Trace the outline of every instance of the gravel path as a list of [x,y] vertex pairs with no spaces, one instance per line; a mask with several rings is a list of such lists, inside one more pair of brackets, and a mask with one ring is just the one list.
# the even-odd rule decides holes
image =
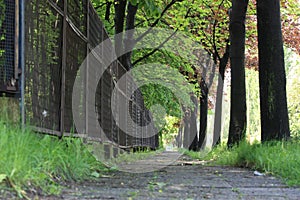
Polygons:
[[[131,173],[118,171],[105,174],[98,180],[89,182],[85,182],[81,184],[71,184],[65,189],[60,197],[50,198],[53,199],[128,199],[219,199],[260,199],[264,200],[269,199],[300,199],[300,188],[290,188],[285,185],[278,179],[268,175],[260,176],[256,176],[253,171],[239,168],[218,166],[205,166],[200,162],[189,160],[189,158],[184,156],[166,167],[153,172],[141,173]],[[146,161],[139,161],[134,163],[130,163],[126,166],[121,166],[125,169],[129,169],[134,166],[136,168],[158,166],[163,162],[167,163],[180,156],[178,152],[165,152]]]

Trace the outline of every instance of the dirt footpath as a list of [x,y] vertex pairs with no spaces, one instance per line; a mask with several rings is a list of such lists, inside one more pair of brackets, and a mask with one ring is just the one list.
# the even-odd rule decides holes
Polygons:
[[[139,173],[131,173],[118,171],[105,174],[96,181],[89,182],[85,182],[81,184],[70,184],[57,199],[137,199],[229,199],[259,199],[263,200],[270,199],[300,199],[300,188],[290,188],[285,185],[278,179],[268,175],[260,176],[256,176],[253,171],[239,168],[214,166],[203,166],[201,162],[190,161],[187,157],[183,156],[177,161],[170,165],[155,172]],[[125,167],[135,166],[144,167],[154,165],[159,165],[160,161],[168,162],[168,158],[173,158],[180,155],[176,152],[165,152],[160,155],[144,162],[140,161],[134,163],[130,163]]]

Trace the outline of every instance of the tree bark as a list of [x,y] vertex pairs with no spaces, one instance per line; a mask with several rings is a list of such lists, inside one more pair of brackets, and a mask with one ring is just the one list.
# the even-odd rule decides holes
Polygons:
[[[125,12],[126,8],[127,0],[115,0],[114,4],[115,12],[114,22],[115,24],[115,31],[114,42],[116,54],[118,56],[122,55],[124,51],[123,36],[124,27],[125,19]],[[123,64],[123,62],[122,57],[118,57],[119,61]]]
[[197,151],[198,149],[198,139],[197,134],[197,120],[198,106],[197,97],[195,95],[191,95],[191,100],[193,103],[195,107],[194,108],[192,113],[191,111],[190,124],[190,137],[192,140],[190,145],[189,150]]
[[206,142],[207,124],[208,105],[208,88],[206,84],[204,79],[202,77],[200,84],[201,91],[200,104],[200,125],[198,145],[198,150],[203,149],[205,148]]
[[232,11],[230,14],[230,36],[231,44],[230,53],[231,75],[231,98],[230,121],[229,134],[227,146],[230,147],[234,145],[239,143],[245,137],[246,123],[246,98],[245,75],[245,69],[244,65],[245,55],[245,20],[248,3],[248,0],[232,0]]
[[184,124],[183,133],[184,131],[183,138],[183,146],[184,148],[189,149],[190,145],[190,111],[188,109],[184,109],[184,117],[183,122],[184,120]]
[[127,8],[126,25],[126,29],[124,41],[124,49],[126,53],[123,56],[123,66],[128,70],[132,68],[132,62],[131,60],[132,50],[135,44],[133,37],[134,31],[130,31],[128,30],[133,30],[135,26],[135,18],[138,7],[138,5],[132,5],[129,1]]
[[178,131],[178,134],[176,138],[177,146],[178,148],[182,148],[182,144],[183,146],[182,141],[183,129],[183,125],[181,121],[180,124]]
[[222,111],[223,91],[224,83],[225,69],[229,59],[229,44],[227,43],[225,52],[222,58],[220,59],[219,68],[218,84],[217,89],[216,103],[215,112],[214,127],[213,142],[213,146],[220,144],[221,140],[222,119]]
[[280,15],[280,4],[279,0],[257,0],[257,7],[258,31],[259,64],[259,78],[261,113],[261,137],[262,141],[286,139],[290,137],[289,120],[288,115],[286,95],[286,79],[284,63],[284,57],[282,37]]
[[107,2],[105,3],[106,5],[105,19],[107,21],[109,21],[110,13],[110,9],[112,2]]

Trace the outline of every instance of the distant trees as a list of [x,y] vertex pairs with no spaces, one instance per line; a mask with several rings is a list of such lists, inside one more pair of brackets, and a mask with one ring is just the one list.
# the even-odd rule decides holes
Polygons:
[[[202,46],[211,57],[218,68],[220,75],[219,82],[224,81],[224,72],[230,56],[231,76],[231,100],[230,123],[228,141],[228,147],[236,144],[244,138],[246,133],[246,98],[245,75],[245,44],[251,42],[252,47],[259,48],[259,61],[262,134],[262,140],[289,138],[289,131],[285,85],[285,78],[280,20],[279,0],[274,1],[268,0],[257,0],[258,34],[258,46],[255,23],[251,19],[247,23],[250,28],[248,34],[250,38],[245,41],[246,35],[245,26],[246,14],[249,0],[232,0],[230,5],[230,0],[208,1],[197,0],[192,2],[176,0],[171,0],[163,2],[156,2],[152,0],[143,1],[125,0],[116,0],[113,4],[103,0],[107,4],[101,4],[107,6],[104,19],[109,21],[109,15],[114,15],[114,23],[113,27],[115,34],[131,29],[136,26],[159,27],[169,28],[186,32]],[[200,103],[199,108],[200,114],[199,133],[192,145],[191,149],[200,149],[205,143],[207,128],[208,93],[211,87],[210,78],[215,77],[213,73],[197,72],[195,65],[191,73],[185,66],[184,62],[161,51],[158,50],[144,57],[145,52],[135,52],[135,62],[131,63],[131,53],[124,54],[119,60],[128,70],[141,60],[137,55],[141,55],[144,63],[151,60],[166,62],[173,67],[177,67],[180,72],[184,74],[194,73],[196,80],[189,80],[189,82],[194,81],[201,90],[199,95]],[[215,105],[215,119],[213,145],[220,142],[222,101],[223,85],[218,83],[217,101]],[[133,37],[132,35],[125,35],[115,40],[116,50],[122,51],[127,48],[131,48],[129,44]],[[228,42],[228,17],[226,13],[231,4],[232,5],[229,28],[230,36],[230,42]],[[253,0],[250,0],[252,17],[255,15]],[[184,129],[185,134],[191,134],[190,128],[190,124]],[[154,15],[150,16],[148,11],[154,9]],[[114,12],[109,12],[110,6],[114,6]],[[198,139],[198,145],[194,144]]]

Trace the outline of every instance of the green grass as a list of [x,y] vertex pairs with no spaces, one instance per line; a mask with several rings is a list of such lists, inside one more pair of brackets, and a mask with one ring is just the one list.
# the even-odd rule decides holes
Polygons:
[[0,121],[0,187],[11,188],[17,192],[20,197],[26,197],[26,191],[33,188],[40,189],[46,194],[58,194],[61,189],[60,183],[67,181],[80,181],[92,177],[95,172],[99,173],[105,169],[90,153],[79,139],[64,138],[60,140],[58,138],[46,135],[39,135],[29,130],[22,131],[21,129],[12,125],[6,124]]
[[205,160],[212,160],[212,164],[227,165],[233,166],[244,167],[262,171],[268,173],[281,177],[288,185],[293,186],[300,186],[300,141],[295,141],[281,142],[275,141],[262,144],[259,143],[251,144],[245,142],[228,150],[224,144],[214,149],[210,153],[200,152],[190,152],[188,151],[184,153],[194,158]]

